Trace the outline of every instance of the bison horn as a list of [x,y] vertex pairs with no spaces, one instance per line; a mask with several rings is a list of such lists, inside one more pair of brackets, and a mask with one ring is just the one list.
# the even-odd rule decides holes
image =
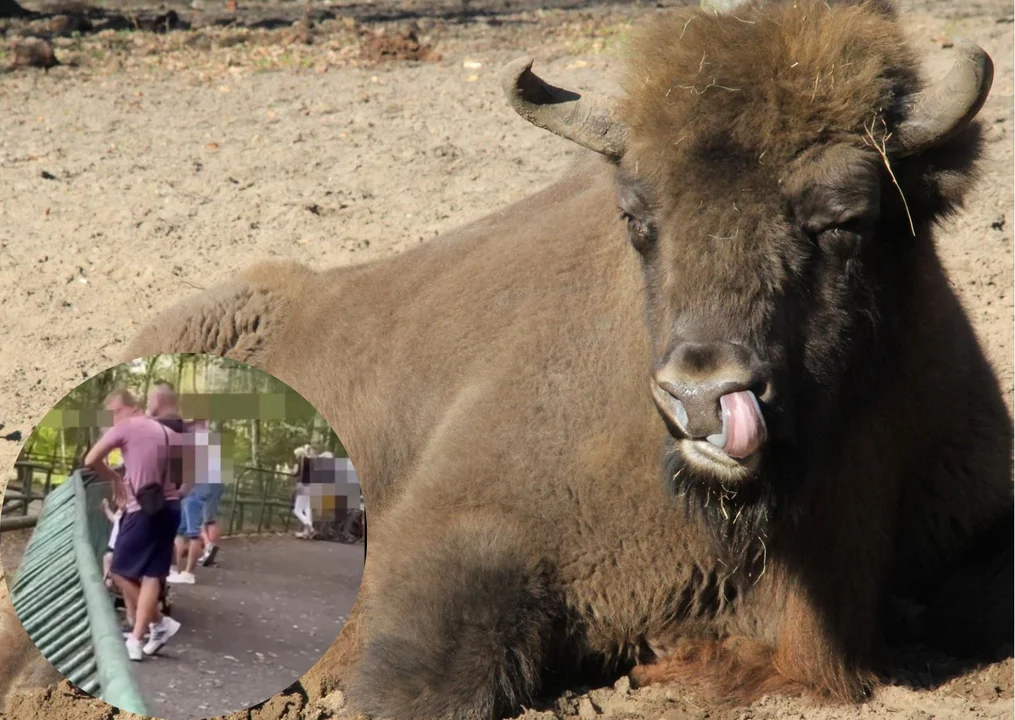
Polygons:
[[516,112],[532,124],[607,156],[620,157],[625,148],[626,127],[612,117],[613,104],[608,98],[588,93],[583,95],[549,85],[531,71],[532,58],[524,57],[511,62],[504,68],[502,76],[503,88],[509,103]]
[[944,79],[914,96],[909,102],[908,118],[896,126],[888,152],[895,157],[907,157],[947,141],[965,128],[982,108],[991,88],[993,77],[993,64],[989,54],[970,40],[955,39],[956,60]]
[[737,9],[741,6],[748,4],[749,0],[701,0],[700,5],[701,9],[707,11],[711,11],[715,13],[726,13]]

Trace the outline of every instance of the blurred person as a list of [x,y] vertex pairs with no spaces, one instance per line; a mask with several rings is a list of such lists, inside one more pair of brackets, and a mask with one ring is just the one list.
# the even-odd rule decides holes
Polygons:
[[297,468],[295,472],[296,483],[293,513],[303,526],[302,530],[295,533],[295,537],[302,539],[312,539],[316,534],[313,525],[313,520],[311,506],[311,460],[317,455],[310,445],[305,445],[294,450],[294,454],[297,459]]
[[[130,598],[123,596],[113,580],[111,570],[112,557],[115,547],[115,540],[119,531],[119,521],[124,513],[126,504],[126,490],[122,481],[125,470],[122,457],[122,453],[119,449],[115,449],[106,457],[106,462],[114,473],[120,477],[120,483],[112,485],[112,505],[104,498],[102,502],[104,514],[112,521],[116,516],[120,516],[110,533],[110,538],[107,544],[107,551],[104,555],[104,570],[107,576],[106,587],[117,592],[125,610],[125,623],[122,627],[125,637],[133,633],[136,615],[136,610]],[[108,558],[109,567],[105,566]]]
[[[158,380],[150,388],[147,397],[147,414],[175,432],[182,435],[188,432],[189,426],[180,414],[177,395],[173,384],[165,380]],[[180,464],[183,460],[179,457],[174,457],[172,461],[174,463],[173,474],[178,482],[182,475]],[[181,497],[186,494],[186,490],[182,490]]]
[[[189,426],[180,413],[177,395],[173,384],[165,380],[157,380],[148,391],[146,411],[148,415],[179,434],[184,434],[189,430]],[[174,543],[174,555],[166,580],[173,578],[172,582],[181,582],[179,568],[184,566],[192,539],[196,536],[192,529],[192,523],[188,523],[188,493],[186,488],[181,488],[181,517]],[[189,582],[194,582],[191,574]]]
[[205,549],[198,562],[205,567],[213,565],[217,556],[221,539],[221,529],[218,522],[220,502],[225,490],[221,459],[221,436],[216,432],[205,429],[196,431],[196,436],[202,447],[207,449],[206,480],[199,492],[204,495],[204,507],[202,533]]
[[[114,498],[112,507],[107,498],[102,498],[101,505],[103,512],[111,524],[111,529],[106,549],[103,556],[103,575],[105,584],[108,588],[112,588],[112,578],[110,572],[112,557],[119,529],[120,521],[124,512],[124,507]],[[128,612],[128,619],[132,618],[132,614]]]
[[200,484],[195,484],[191,491],[181,499],[181,518],[178,526],[174,543],[175,563],[170,569],[166,581],[173,584],[194,584],[197,580],[194,571],[198,557],[202,554],[201,522],[204,509],[204,500],[196,492]]
[[174,386],[169,381],[159,380],[153,384],[148,393],[147,400],[147,414],[178,433],[184,433],[187,429],[187,424],[179,412],[177,395]]
[[[207,433],[201,429],[206,426],[203,420],[196,420],[186,424],[188,432],[188,448],[190,452],[188,458],[193,470],[193,484],[187,488],[181,501],[181,517],[175,540],[175,560],[166,581],[173,584],[193,584],[197,581],[194,572],[197,561],[203,550],[202,526],[206,499],[204,493],[200,489],[207,481],[207,466],[206,451]],[[156,412],[175,405],[175,394],[170,394],[171,391],[163,390],[163,398],[172,402],[154,408]]]
[[[174,534],[181,514],[179,490],[170,478],[169,467],[173,446],[181,443],[178,434],[141,413],[133,397],[128,391],[122,389],[111,392],[104,402],[105,411],[112,413],[113,424],[86,454],[84,464],[125,494],[124,514],[120,522],[110,567],[110,572],[128,607],[134,609],[134,630],[125,640],[128,658],[139,662],[146,655],[154,655],[180,628],[180,623],[159,611],[162,578],[167,577],[172,557]],[[105,459],[114,448],[122,452],[125,471],[122,478],[106,464]],[[142,645],[147,630],[148,642]]]
[[[355,525],[363,515],[364,506],[361,492],[357,492],[353,495],[340,492],[345,498],[345,513],[340,532],[342,538],[348,542],[354,542],[358,537],[354,530]],[[336,480],[360,490],[360,485],[358,475],[350,459],[342,458],[338,463]]]
[[206,566],[212,564],[217,553],[220,534],[217,521],[219,504],[223,491],[221,464],[221,439],[218,433],[209,431],[207,421],[194,421],[191,425],[195,480],[190,492],[182,501],[183,515],[177,537],[177,568],[183,568],[177,572],[171,572],[168,581],[172,583],[193,584],[196,580],[194,569],[198,563]]

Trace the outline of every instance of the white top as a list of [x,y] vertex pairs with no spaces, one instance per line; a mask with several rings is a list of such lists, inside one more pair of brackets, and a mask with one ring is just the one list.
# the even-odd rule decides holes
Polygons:
[[205,430],[194,431],[194,443],[196,451],[196,475],[195,482],[206,484],[222,484],[221,451],[221,444],[217,435]]
[[114,518],[110,535],[109,540],[107,544],[109,548],[115,548],[115,543],[118,536],[121,519],[123,515],[123,509],[118,509],[114,514]]

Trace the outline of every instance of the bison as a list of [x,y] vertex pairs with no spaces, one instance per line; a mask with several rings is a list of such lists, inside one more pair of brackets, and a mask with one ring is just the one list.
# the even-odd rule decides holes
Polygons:
[[956,212],[974,180],[981,147],[977,116],[992,83],[992,61],[973,43],[956,43],[954,67],[942,81],[925,87],[913,53],[888,3],[799,0],[745,6],[727,13],[688,8],[655,17],[633,35],[620,98],[600,98],[551,86],[522,58],[504,71],[508,101],[526,120],[590,150],[562,178],[526,199],[397,257],[319,272],[294,263],[262,264],[161,314],[130,343],[123,356],[206,351],[263,367],[308,398],[333,425],[357,465],[373,535],[358,601],[338,641],[303,683],[343,688],[353,710],[378,718],[492,719],[512,713],[557,681],[628,671],[641,683],[680,680],[739,703],[773,691],[858,702],[877,686],[890,640],[938,640],[950,651],[984,658],[1012,639],[1012,424],[996,378],[938,260],[932,235],[936,222]]
[[129,346],[126,356],[185,351],[221,353],[265,368],[312,400],[332,423],[359,467],[374,538],[355,615],[328,659],[355,710],[383,718],[494,718],[513,712],[556,678],[632,667],[639,682],[681,679],[744,702],[769,691],[803,692],[850,702],[864,698],[875,683],[885,639],[914,629],[894,608],[917,606],[916,625],[955,627],[961,606],[968,624],[953,635],[978,650],[998,631],[1011,640],[1011,559],[990,538],[1012,528],[1012,425],[997,382],[934,251],[932,227],[957,209],[973,180],[980,147],[977,115],[992,84],[992,62],[976,45],[959,43],[948,77],[924,88],[914,55],[887,3],[795,0],[722,13],[682,10],[644,27],[634,36],[621,99],[596,98],[548,85],[522,58],[505,71],[508,101],[526,120],[593,151],[552,186],[461,230],[390,260],[320,272],[294,265],[263,265],[162,315]]

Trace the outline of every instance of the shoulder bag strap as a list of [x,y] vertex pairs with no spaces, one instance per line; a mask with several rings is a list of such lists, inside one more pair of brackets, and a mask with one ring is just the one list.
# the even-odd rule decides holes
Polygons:
[[161,429],[162,429],[165,439],[166,453],[162,467],[162,475],[161,486],[164,492],[165,490],[167,469],[169,465],[171,449],[167,431],[163,425],[159,423]]
[[[160,485],[164,492],[165,488],[165,483],[166,471],[169,461],[169,450],[170,444],[167,433],[164,426],[160,423],[158,423],[163,432],[166,442],[165,444],[167,449],[166,456],[162,466],[162,479]],[[125,467],[125,472],[122,481],[130,494],[137,503],[137,497],[132,485],[126,476],[126,465]]]

